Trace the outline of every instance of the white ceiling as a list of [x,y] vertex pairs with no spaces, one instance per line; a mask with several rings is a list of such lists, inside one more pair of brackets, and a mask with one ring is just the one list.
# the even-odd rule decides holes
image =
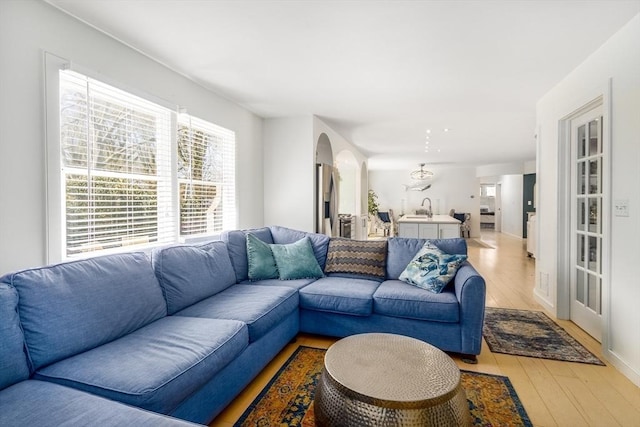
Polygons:
[[[640,0],[545,0],[372,1],[323,1],[111,0],[45,0],[263,117],[317,115],[370,157],[370,169],[405,168],[418,163],[482,165],[535,159],[535,105],[538,100],[640,11]],[[427,129],[431,129],[429,154],[425,152]]]

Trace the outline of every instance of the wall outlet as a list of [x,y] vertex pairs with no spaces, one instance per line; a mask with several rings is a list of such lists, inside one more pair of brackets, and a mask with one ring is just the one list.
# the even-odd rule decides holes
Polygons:
[[614,215],[618,217],[628,217],[629,215],[629,200],[627,199],[622,199],[620,200],[615,200],[614,205]]
[[540,272],[539,284],[539,288],[547,297],[549,294],[549,274],[544,272]]

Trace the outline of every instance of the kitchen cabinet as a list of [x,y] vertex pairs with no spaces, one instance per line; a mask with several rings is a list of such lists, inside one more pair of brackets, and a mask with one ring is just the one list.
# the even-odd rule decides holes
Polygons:
[[460,224],[439,224],[439,231],[438,236],[442,239],[452,238],[456,238],[461,236],[460,231]]
[[447,215],[434,215],[431,219],[424,215],[408,215],[398,219],[398,237],[430,239],[447,238],[453,238],[460,237],[460,222],[457,220]]

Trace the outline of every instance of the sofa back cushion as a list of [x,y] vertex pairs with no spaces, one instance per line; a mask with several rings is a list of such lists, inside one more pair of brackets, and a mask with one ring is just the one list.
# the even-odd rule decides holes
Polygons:
[[167,310],[170,315],[219,292],[236,283],[236,278],[226,245],[222,240],[200,245],[178,245],[154,250],[152,254],[152,264],[157,278],[162,288],[167,304]]
[[228,251],[236,276],[236,281],[240,282],[248,280],[248,264],[247,251],[246,234],[250,233],[263,242],[270,244],[274,243],[270,229],[266,227],[265,228],[242,230],[238,230],[226,231],[221,234],[221,240],[227,244]]
[[450,254],[458,254],[467,255],[467,249],[466,241],[462,238],[444,239],[428,239],[406,238],[394,238],[388,239],[387,270],[387,279],[392,280],[398,280],[401,274],[412,260],[418,251],[422,249],[425,243],[429,240],[438,248],[444,252]]
[[132,332],[166,315],[166,304],[149,259],[144,253],[127,253],[92,258],[22,271],[5,276],[2,280],[16,288],[19,295],[19,312],[33,370],[96,347]]
[[273,239],[272,243],[279,244],[290,244],[299,241],[305,237],[309,237],[314,253],[314,255],[321,269],[324,270],[326,264],[328,247],[330,239],[329,237],[323,234],[305,232],[291,229],[279,226],[271,226],[270,228]]
[[0,390],[20,381],[28,379],[30,374],[24,347],[24,337],[20,324],[18,314],[18,295],[16,290],[12,287],[0,282]]

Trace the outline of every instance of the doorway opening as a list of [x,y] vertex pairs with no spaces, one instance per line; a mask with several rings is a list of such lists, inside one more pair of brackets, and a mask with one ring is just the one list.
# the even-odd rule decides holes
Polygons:
[[499,184],[493,183],[484,183],[480,185],[480,229],[486,231],[491,230],[500,231],[500,227],[499,214],[500,210],[498,192]]

